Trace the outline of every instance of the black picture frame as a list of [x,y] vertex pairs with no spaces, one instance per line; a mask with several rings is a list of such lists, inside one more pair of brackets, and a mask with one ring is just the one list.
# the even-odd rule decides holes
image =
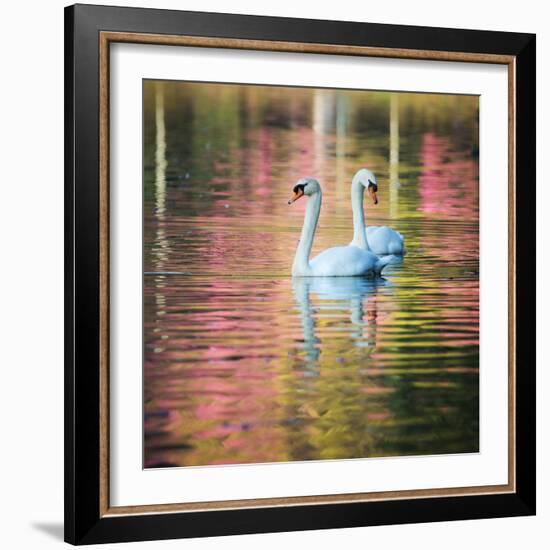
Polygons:
[[[535,82],[536,36],[529,34],[268,17],[85,5],[76,5],[65,8],[65,452],[65,540],[73,544],[82,544],[363,526],[531,515],[535,514],[535,249]],[[98,344],[100,338],[99,111],[100,101],[99,78],[100,51],[99,36],[101,31],[194,36],[301,43],[315,43],[395,49],[513,55],[516,75],[515,98],[515,176],[526,192],[515,194],[516,283],[515,288],[516,347],[515,456],[516,489],[514,493],[306,505],[279,506],[244,509],[179,512],[114,516],[100,514],[100,350]]]

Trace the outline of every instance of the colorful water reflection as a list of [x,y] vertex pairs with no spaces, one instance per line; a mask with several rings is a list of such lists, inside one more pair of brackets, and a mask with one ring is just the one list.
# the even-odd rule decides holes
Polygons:
[[[479,342],[478,219],[478,102],[477,97],[304,89],[149,81],[144,84],[144,255],[144,352],[144,467],[158,467],[473,452],[478,451],[478,346]],[[315,175],[323,186],[324,200],[313,252],[352,240],[349,188],[353,173],[361,166],[369,166],[378,176],[380,205],[365,207],[368,225],[389,224],[405,235],[409,252],[402,264],[390,267],[381,281],[341,278],[292,280],[289,273],[303,218],[302,200],[289,209],[286,203],[291,187],[300,176]]]

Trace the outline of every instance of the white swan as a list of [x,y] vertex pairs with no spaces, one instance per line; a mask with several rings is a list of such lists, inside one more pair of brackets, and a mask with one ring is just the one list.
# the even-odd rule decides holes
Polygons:
[[328,248],[310,261],[309,258],[320,211],[322,199],[321,188],[317,180],[310,178],[303,178],[298,181],[293,190],[293,195],[288,204],[292,203],[305,195],[308,199],[301,236],[296,252],[292,268],[292,276],[377,276],[387,264],[391,262],[394,257],[379,258],[371,252],[352,245]]
[[373,200],[374,204],[378,203],[376,194],[378,190],[376,179],[373,173],[369,169],[362,168],[355,175],[352,180],[351,195],[354,225],[354,237],[350,244],[372,252],[377,255],[382,256],[390,254],[401,256],[406,254],[406,250],[403,236],[398,232],[386,226],[375,226],[365,227],[363,208],[363,199],[364,191],[366,188]]

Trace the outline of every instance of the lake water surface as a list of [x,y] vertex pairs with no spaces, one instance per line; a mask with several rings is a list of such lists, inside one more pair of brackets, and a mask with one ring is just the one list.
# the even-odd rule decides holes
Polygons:
[[[151,81],[144,83],[144,466],[157,467],[478,452],[479,265],[477,97],[236,86]],[[291,279],[290,270],[303,219],[306,199],[286,205],[296,179],[308,175],[316,177],[323,187],[323,204],[312,255],[330,246],[348,244],[352,237],[350,186],[354,172],[365,165],[377,174],[379,205],[364,201],[367,225],[391,225],[405,236],[408,253],[401,264],[389,266],[382,279],[344,278]]]

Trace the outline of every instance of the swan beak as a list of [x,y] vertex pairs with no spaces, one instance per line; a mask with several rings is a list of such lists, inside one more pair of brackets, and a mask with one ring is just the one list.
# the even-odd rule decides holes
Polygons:
[[304,192],[300,189],[299,189],[295,192],[294,192],[292,197],[288,200],[288,204],[290,205],[304,195]]
[[378,201],[376,193],[377,192],[372,189],[369,189],[369,191],[375,205],[379,204],[378,203]]

